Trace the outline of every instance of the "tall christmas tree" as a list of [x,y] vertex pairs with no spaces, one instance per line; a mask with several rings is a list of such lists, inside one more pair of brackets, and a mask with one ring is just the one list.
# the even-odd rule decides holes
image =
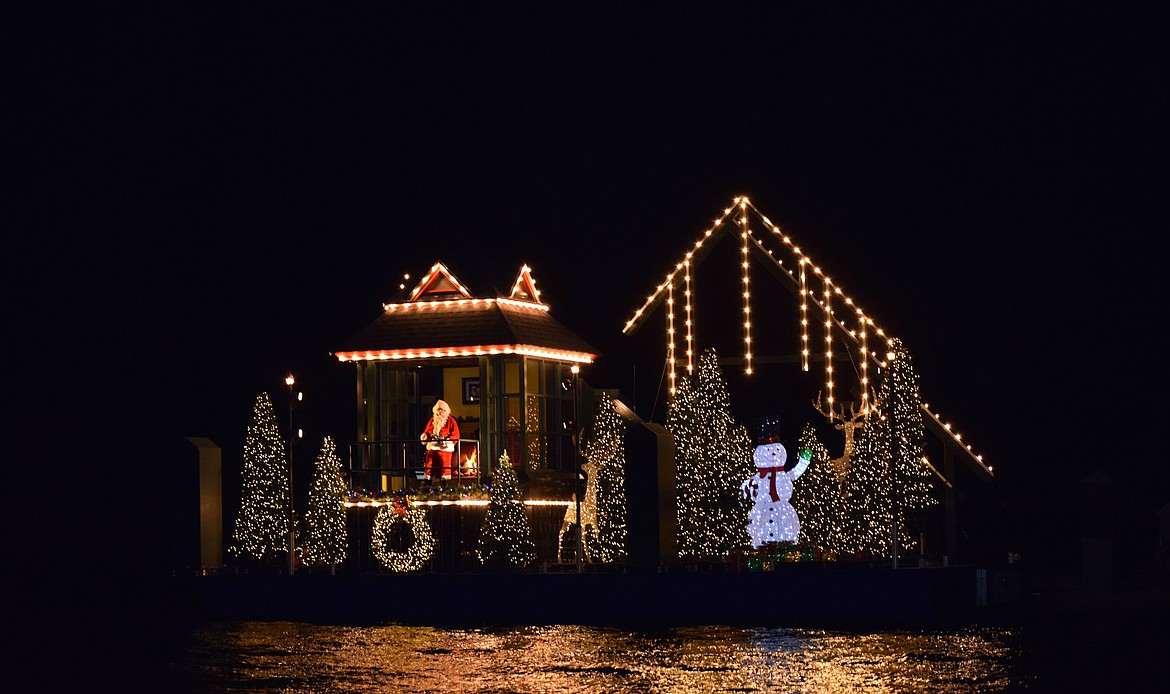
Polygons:
[[894,519],[888,421],[879,402],[874,402],[866,426],[855,434],[855,445],[850,468],[841,487],[847,506],[842,522],[843,542],[843,553],[876,556],[888,556]]
[[895,484],[894,495],[898,508],[900,525],[899,542],[902,549],[914,548],[918,543],[909,531],[910,523],[916,513],[939,503],[933,495],[931,472],[922,462],[925,438],[918,378],[909,353],[898,339],[893,339],[890,346],[893,356],[882,384],[881,402],[888,404],[888,418],[893,429],[892,441],[896,446],[894,454]]
[[791,503],[800,518],[800,544],[811,546],[819,550],[823,559],[833,561],[846,547],[843,528],[846,506],[836,474],[831,464],[829,450],[819,440],[813,427],[806,424],[799,439],[798,449],[808,449],[812,451],[812,461],[794,488]]
[[306,514],[307,533],[305,543],[306,557],[309,562],[329,565],[332,571],[345,559],[348,547],[345,502],[348,489],[342,474],[341,461],[337,454],[335,442],[328,435],[324,440],[322,448],[315,462],[313,479],[309,491],[308,510]]
[[707,349],[701,354],[695,375],[681,379],[680,387],[668,404],[667,427],[674,436],[676,447],[677,480],[678,542],[680,556],[701,559],[720,557],[747,544],[747,507],[741,502],[740,485],[755,469],[752,460],[754,447],[746,428],[733,420],[729,392],[714,349]]
[[603,562],[613,562],[626,557],[627,519],[624,446],[625,442],[625,423],[615,408],[614,400],[607,394],[602,394],[594,423],[593,436],[586,447],[585,456],[597,475],[596,488],[596,519],[598,536],[595,541],[589,543],[590,558]]
[[850,508],[847,524],[848,541],[854,550],[877,556],[892,556],[893,530],[896,522],[899,553],[917,545],[907,529],[908,515],[938,503],[933,497],[929,469],[923,465],[924,433],[917,377],[910,356],[898,339],[890,341],[892,356],[883,372],[873,411],[866,426],[857,437],[853,464],[843,486]]
[[517,475],[505,450],[493,472],[488,508],[482,525],[477,557],[486,568],[503,571],[526,568],[536,559],[535,545],[520,493]]
[[229,551],[238,556],[262,560],[269,560],[288,555],[291,503],[285,442],[278,427],[274,408],[267,393],[262,393],[255,399],[252,424],[248,426],[244,447],[242,479],[241,506]]

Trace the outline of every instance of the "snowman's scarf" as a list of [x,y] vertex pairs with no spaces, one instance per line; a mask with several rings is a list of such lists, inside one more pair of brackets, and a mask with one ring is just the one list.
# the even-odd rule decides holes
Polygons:
[[769,490],[772,501],[776,502],[780,500],[779,494],[776,489],[776,477],[774,473],[784,472],[784,466],[776,466],[778,467],[757,468],[761,479],[767,476],[771,473],[769,485],[770,489]]

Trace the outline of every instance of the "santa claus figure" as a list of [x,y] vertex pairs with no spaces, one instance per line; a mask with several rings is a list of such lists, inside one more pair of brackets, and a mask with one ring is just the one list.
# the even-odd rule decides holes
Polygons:
[[444,481],[450,480],[452,476],[451,458],[459,438],[459,429],[455,418],[451,416],[450,405],[441,399],[436,401],[432,409],[433,415],[428,421],[420,439],[426,442],[426,450],[424,462],[424,480],[429,483],[433,478],[440,478]]
[[786,470],[786,450],[775,435],[765,434],[759,441],[753,456],[756,473],[744,482],[741,488],[744,499],[752,503],[748,519],[748,532],[753,548],[759,548],[767,543],[796,543],[799,537],[800,527],[798,515],[789,501],[793,492],[793,483],[807,468],[811,459],[810,449],[802,450],[795,465],[791,470]]

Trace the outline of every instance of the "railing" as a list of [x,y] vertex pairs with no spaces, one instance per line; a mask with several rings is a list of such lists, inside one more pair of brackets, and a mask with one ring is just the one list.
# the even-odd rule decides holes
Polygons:
[[[427,485],[424,479],[425,442],[415,439],[392,439],[394,440],[353,442],[349,444],[348,469],[345,473],[350,490],[381,491],[390,492],[408,489],[417,489]],[[461,439],[455,443],[455,449],[451,457],[451,485],[479,484],[482,478],[479,456],[479,440]],[[433,479],[429,485],[439,485],[441,480]]]

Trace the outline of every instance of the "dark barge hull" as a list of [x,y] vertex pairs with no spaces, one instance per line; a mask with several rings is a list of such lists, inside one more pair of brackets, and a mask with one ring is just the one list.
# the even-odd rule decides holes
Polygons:
[[351,574],[304,571],[295,575],[226,574],[174,577],[174,599],[202,619],[286,621],[348,625],[399,624],[459,627],[565,624],[650,627],[717,625],[842,629],[949,626],[976,621],[1003,606],[1017,602],[1023,595],[1020,572],[1007,568],[964,566],[891,569],[826,565],[789,565],[765,572],[654,570],[624,572]]

